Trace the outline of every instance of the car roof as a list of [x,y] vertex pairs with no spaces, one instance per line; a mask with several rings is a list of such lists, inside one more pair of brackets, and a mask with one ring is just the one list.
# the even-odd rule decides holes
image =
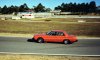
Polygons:
[[66,31],[60,30],[53,30],[52,31],[60,32],[64,32]]

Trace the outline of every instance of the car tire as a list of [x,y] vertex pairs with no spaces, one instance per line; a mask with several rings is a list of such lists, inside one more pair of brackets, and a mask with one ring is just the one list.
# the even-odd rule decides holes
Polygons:
[[69,40],[65,40],[62,42],[66,45],[70,43],[70,41]]
[[74,41],[77,42],[78,42],[78,40]]
[[37,41],[39,43],[43,43],[44,42],[43,38],[38,38]]

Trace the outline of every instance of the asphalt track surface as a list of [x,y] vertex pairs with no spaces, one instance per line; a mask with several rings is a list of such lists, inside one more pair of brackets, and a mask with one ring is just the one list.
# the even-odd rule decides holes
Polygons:
[[66,55],[70,54],[83,55],[100,55],[100,39],[78,39],[78,42],[74,42],[76,43],[66,45],[61,43],[44,43],[30,42],[26,40],[30,40],[31,38],[16,37],[0,37],[0,53],[5,52],[20,53],[36,53],[40,54],[38,53],[47,54],[57,54]]

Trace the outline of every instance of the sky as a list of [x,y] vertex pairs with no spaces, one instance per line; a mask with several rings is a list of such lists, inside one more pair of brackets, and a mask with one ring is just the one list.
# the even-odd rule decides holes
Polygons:
[[63,3],[71,3],[69,2],[75,3],[73,2],[80,3],[87,3],[88,1],[88,3],[92,1],[95,1],[97,6],[100,6],[100,0],[0,0],[0,7],[3,7],[5,5],[9,6],[13,5],[16,6],[14,5],[19,6],[25,3],[29,6],[27,7],[33,8],[31,7],[36,6],[40,3],[43,3],[41,4],[47,8],[55,9],[54,8],[54,7],[58,7],[57,6],[62,4]]

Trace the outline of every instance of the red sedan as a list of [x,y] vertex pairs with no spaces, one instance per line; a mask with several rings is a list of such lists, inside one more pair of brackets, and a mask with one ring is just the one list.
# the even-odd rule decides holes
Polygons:
[[77,36],[67,34],[65,31],[59,30],[55,30],[45,33],[41,34],[37,34],[33,36],[33,39],[39,43],[48,42],[61,42],[65,44],[74,43],[72,42],[77,42],[78,41],[76,37]]

